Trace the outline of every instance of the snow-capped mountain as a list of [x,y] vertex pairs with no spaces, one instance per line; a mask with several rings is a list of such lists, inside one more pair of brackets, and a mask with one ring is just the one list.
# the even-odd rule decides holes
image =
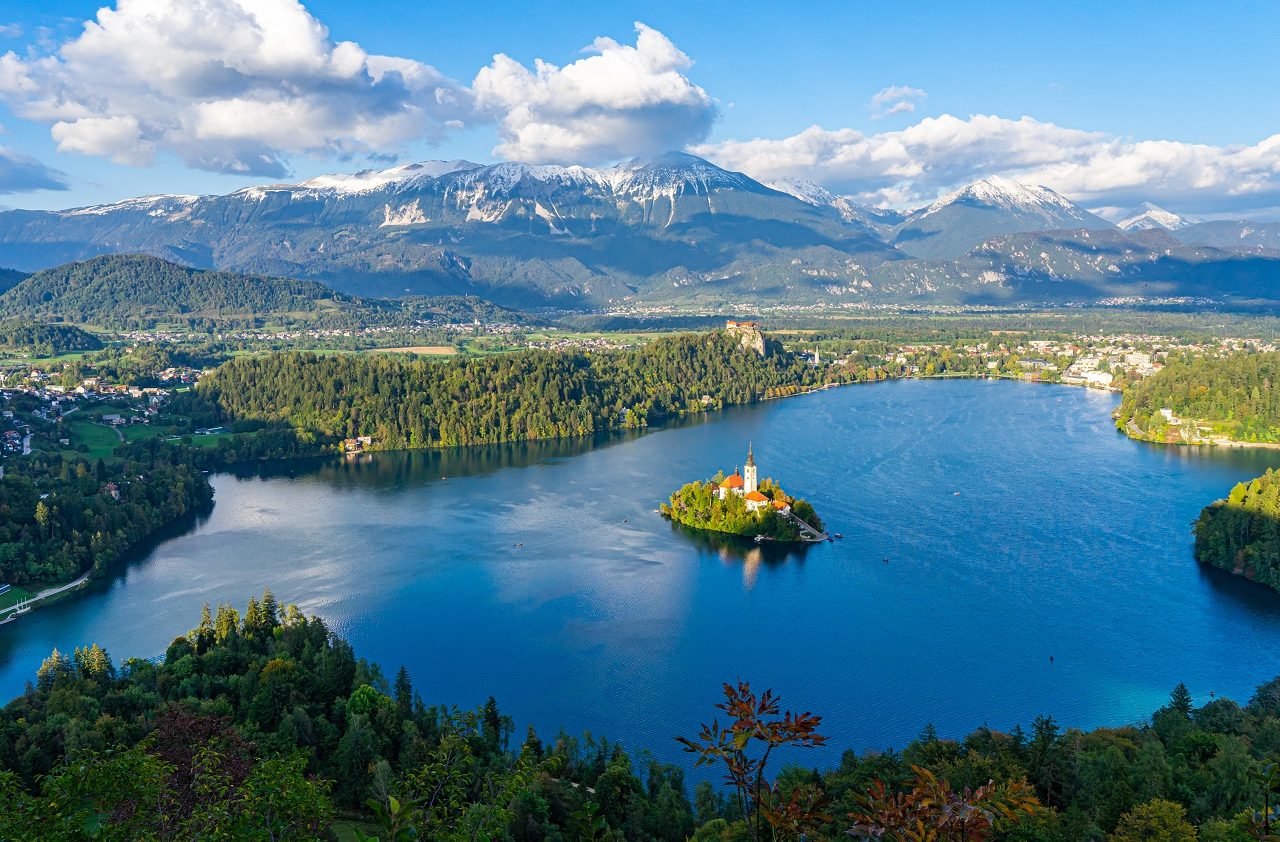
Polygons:
[[1178,230],[1192,223],[1182,217],[1157,206],[1149,202],[1144,202],[1116,222],[1117,226],[1123,230],[1129,231],[1159,229],[1169,231]]
[[428,162],[314,178],[299,183],[258,185],[223,196],[157,196],[68,211],[0,213],[0,265],[33,270],[109,252],[142,252],[197,266],[324,280],[344,292],[379,295],[473,293],[521,305],[616,300],[653,287],[681,288],[702,283],[780,288],[856,282],[870,265],[903,257],[863,226],[689,154],[670,153],[654,159],[630,161],[607,167],[536,165],[514,162],[484,166],[465,161]]
[[334,174],[315,177],[299,184],[296,189],[327,191],[338,193],[366,193],[390,187],[404,189],[414,184],[432,180],[451,173],[479,168],[483,165],[463,160],[447,161],[428,161],[401,165],[382,170],[365,170],[352,174]]
[[1258,222],[1247,220],[1215,220],[1189,224],[1173,233],[1180,240],[1191,245],[1275,253],[1280,251],[1280,222]]
[[883,239],[891,238],[893,228],[905,219],[905,214],[891,208],[879,208],[859,203],[847,196],[838,196],[815,182],[805,179],[785,178],[767,182],[767,186],[795,197],[816,207],[830,208],[847,222],[867,227]]
[[516,306],[599,307],[626,301],[972,301],[987,296],[1023,300],[1078,300],[1127,294],[1168,295],[1208,289],[1265,298],[1266,284],[1280,276],[1280,223],[1198,223],[1175,231],[1122,231],[1051,190],[1000,178],[983,179],[908,215],[866,206],[807,181],[766,184],[685,153],[672,154],[603,167],[433,161],[312,178],[299,183],[258,185],[221,196],[156,195],[67,211],[0,211],[0,266],[31,271],[109,253],[145,253],[191,266],[323,281],[341,292],[360,295],[469,294]]
[[1074,229],[1109,229],[1113,225],[1046,187],[1029,185],[1001,177],[991,177],[970,184],[909,215],[896,229],[892,241],[895,246],[913,256],[935,259],[955,258],[995,235],[1010,233]]

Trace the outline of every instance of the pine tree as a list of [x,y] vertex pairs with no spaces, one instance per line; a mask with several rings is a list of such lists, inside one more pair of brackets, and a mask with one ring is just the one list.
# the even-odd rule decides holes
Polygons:
[[199,625],[191,634],[191,638],[198,654],[204,654],[215,643],[216,635],[209,603],[205,602],[202,607],[201,619]]
[[243,622],[243,634],[247,637],[253,637],[258,635],[262,627],[262,622],[260,609],[257,600],[251,597],[248,602]]
[[1189,719],[1193,708],[1193,702],[1191,694],[1185,684],[1180,682],[1174,689],[1171,694],[1170,701],[1170,707]]
[[279,625],[279,606],[269,587],[264,588],[262,599],[260,619],[261,627],[264,632],[269,633]]
[[222,644],[237,633],[240,620],[238,611],[230,605],[224,604],[219,606],[214,623],[215,642]]
[[406,668],[402,665],[398,671],[393,686],[396,705],[402,719],[409,719],[412,713],[413,691],[409,674]]

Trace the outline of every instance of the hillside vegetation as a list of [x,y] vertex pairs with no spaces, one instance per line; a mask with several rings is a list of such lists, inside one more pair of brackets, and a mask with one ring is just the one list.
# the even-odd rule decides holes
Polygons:
[[1225,500],[1219,500],[1204,508],[1194,526],[1196,557],[1199,561],[1246,576],[1280,591],[1280,475],[1269,469],[1263,476],[1235,485]]
[[7,319],[0,322],[0,350],[20,352],[34,356],[54,356],[71,352],[101,350],[103,342],[95,335],[71,325],[33,323],[18,319]]
[[155,257],[143,255],[115,255],[62,265],[27,276],[0,298],[4,314],[31,320],[52,320],[117,329],[149,329],[159,325],[200,329],[275,325],[299,327],[353,327],[409,325],[421,321],[468,322],[475,321],[520,323],[528,317],[474,296],[407,297],[399,300],[365,299],[343,295],[318,282],[240,273],[195,269]]
[[[907,839],[1048,842],[1171,840],[1233,842],[1264,838],[1259,811],[1279,786],[1264,764],[1280,750],[1280,678],[1260,687],[1247,706],[1219,698],[1197,707],[1182,684],[1147,723],[1088,731],[1061,728],[1048,716],[1006,734],[983,726],[961,740],[941,739],[930,726],[900,752],[845,752],[835,768],[813,769],[802,748],[824,744],[820,715],[783,711],[776,696],[741,683],[724,687],[728,720],[681,744],[729,771],[727,792],[704,780],[691,790],[683,770],[604,739],[519,730],[492,699],[474,712],[426,705],[406,670],[390,673],[361,659],[319,619],[280,605],[268,590],[242,613],[229,605],[205,610],[196,627],[175,639],[158,661],[131,658],[118,665],[96,644],[47,657],[27,691],[0,710],[0,838],[65,840],[314,839],[444,840],[712,842],[763,840]],[[772,765],[756,766],[767,744],[774,745]]]
[[[1140,437],[1161,441],[1195,438],[1196,421],[1216,433],[1243,442],[1280,443],[1280,352],[1233,355],[1219,358],[1200,357],[1189,360],[1171,360],[1160,372],[1126,386],[1117,417],[1120,428]],[[1180,423],[1171,423],[1160,412],[1168,408]],[[1186,436],[1180,431],[1189,425]]]
[[178,318],[187,320],[239,318],[264,318],[280,314],[311,314],[338,307],[347,300],[320,283],[227,272],[193,269],[143,254],[100,257],[35,273],[0,297],[0,305],[7,313],[30,318],[55,319],[114,328],[144,327]]
[[750,402],[820,384],[821,375],[799,358],[787,353],[755,354],[722,333],[666,337],[633,351],[593,354],[529,351],[442,363],[389,357],[293,353],[231,359],[201,381],[199,393],[231,419],[286,422],[311,435],[341,438],[370,435],[379,448],[448,446],[578,436],[616,429],[640,427],[677,415]]

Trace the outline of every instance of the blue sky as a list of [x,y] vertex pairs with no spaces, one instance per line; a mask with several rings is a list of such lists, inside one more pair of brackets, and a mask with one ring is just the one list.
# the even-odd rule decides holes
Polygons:
[[[686,148],[763,180],[810,179],[868,202],[911,206],[974,177],[997,174],[1043,183],[1092,207],[1124,207],[1148,198],[1180,212],[1268,216],[1280,203],[1280,140],[1265,143],[1280,132],[1279,3],[1048,3],[918,4],[687,2],[522,4],[312,0],[284,26],[245,18],[239,0],[112,0],[116,21],[91,49],[76,42],[101,3],[47,0],[0,6],[0,53],[13,53],[0,67],[1,189],[6,159],[12,175],[0,203],[18,207],[63,207],[158,192],[225,192],[245,185],[425,158],[601,163],[665,148]],[[289,77],[303,92],[295,102],[278,102],[274,66],[246,72],[233,109],[204,110],[211,93],[190,84],[147,87],[187,57],[241,68],[244,50],[287,50],[299,19],[327,27],[329,45],[312,45],[322,59],[336,42],[354,41],[365,54],[405,61],[439,75],[431,82],[349,89],[334,103],[330,76],[314,83]],[[193,6],[207,7],[224,30],[204,39],[167,25]],[[541,79],[533,67],[538,58],[562,69],[593,54],[606,61],[581,67],[581,76]],[[30,190],[43,165],[66,190]],[[269,110],[242,111],[245,100],[271,100]],[[225,126],[262,121],[260,136]],[[633,24],[639,20],[656,32],[644,45]],[[295,6],[294,0],[258,0],[258,8]],[[177,58],[151,65],[144,59],[167,49]],[[581,78],[610,79],[583,93]],[[258,25],[268,34],[258,39],[241,37]],[[877,117],[870,102],[887,89]],[[350,127],[333,117],[351,112]]]

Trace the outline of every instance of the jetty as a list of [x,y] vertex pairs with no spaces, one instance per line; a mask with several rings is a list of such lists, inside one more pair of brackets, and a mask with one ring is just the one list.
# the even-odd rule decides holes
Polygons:
[[85,585],[91,576],[92,571],[87,571],[76,579],[68,583],[43,590],[5,609],[0,609],[0,626],[9,623],[30,612],[37,603]]

